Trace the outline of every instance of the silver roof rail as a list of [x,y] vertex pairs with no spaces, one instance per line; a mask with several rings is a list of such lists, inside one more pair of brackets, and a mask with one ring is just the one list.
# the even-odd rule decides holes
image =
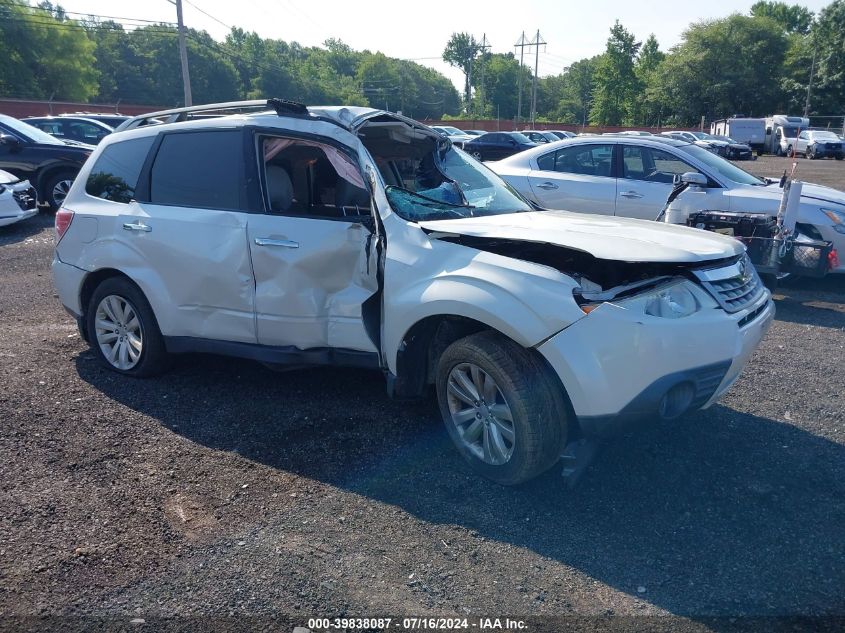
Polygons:
[[225,113],[235,113],[247,110],[275,110],[272,100],[251,100],[199,105],[172,109],[148,113],[134,117],[124,122],[116,128],[115,132],[133,129],[142,126],[152,124],[171,123],[185,121],[192,117],[190,115],[205,113],[213,114],[219,112],[221,116]]

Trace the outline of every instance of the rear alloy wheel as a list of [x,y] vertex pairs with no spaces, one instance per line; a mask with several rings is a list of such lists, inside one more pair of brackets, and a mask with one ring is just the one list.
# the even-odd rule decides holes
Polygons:
[[537,354],[494,332],[488,331],[469,336],[453,343],[444,351],[438,363],[436,385],[441,414],[450,437],[462,456],[477,473],[502,485],[516,485],[539,475],[557,462],[567,438],[567,407],[562,388],[554,375]]
[[132,376],[145,377],[160,373],[167,365],[167,356],[163,340],[151,308],[142,292],[130,280],[120,277],[108,278],[98,286],[91,299],[86,316],[88,336],[91,346],[101,363],[111,370]]

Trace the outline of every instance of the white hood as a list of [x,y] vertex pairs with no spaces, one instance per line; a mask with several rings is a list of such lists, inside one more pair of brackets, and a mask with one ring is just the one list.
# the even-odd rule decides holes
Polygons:
[[[784,190],[776,183],[766,186],[739,186],[729,191],[729,195],[736,200],[731,206],[732,210],[743,211],[743,200],[752,200],[771,201],[764,208],[759,206],[749,207],[747,211],[756,211],[765,210],[775,215]],[[831,203],[845,206],[845,193],[829,187],[803,182],[801,202],[808,205],[819,206],[824,206]]]
[[551,244],[587,252],[599,259],[629,262],[691,263],[730,257],[742,253],[745,247],[735,239],[697,229],[654,222],[609,216],[589,215],[560,211],[537,211],[460,219],[431,221],[418,223],[426,230],[456,235],[517,240]]

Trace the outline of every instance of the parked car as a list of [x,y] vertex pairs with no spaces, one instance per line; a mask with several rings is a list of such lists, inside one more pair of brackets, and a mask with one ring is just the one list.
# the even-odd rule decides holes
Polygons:
[[0,168],[30,182],[36,187],[39,201],[46,203],[52,210],[56,210],[62,203],[77,173],[93,150],[93,146],[72,141],[62,141],[28,124],[9,116],[0,114]]
[[635,136],[654,136],[654,134],[650,132],[645,131],[627,130],[628,131],[614,132],[607,132],[602,135],[612,135]]
[[661,136],[665,136],[676,139],[695,144],[713,153],[720,154],[720,150],[726,143],[716,141],[708,135],[702,132],[682,131],[665,131],[660,133]]
[[10,225],[38,214],[37,197],[35,190],[28,181],[19,178],[5,171],[0,170],[0,227]]
[[463,149],[478,160],[498,160],[537,146],[537,144],[520,132],[494,132],[485,134],[463,144]]
[[573,132],[562,130],[548,130],[553,134],[559,139],[572,138],[577,135]]
[[69,140],[94,145],[98,144],[103,138],[114,131],[112,127],[97,120],[78,117],[70,117],[66,116],[58,117],[48,116],[50,117],[29,117],[21,120],[61,140]]
[[480,136],[487,133],[487,131],[483,130],[477,130],[473,129],[471,130],[464,130],[464,133],[473,136]]
[[798,135],[795,144],[794,150],[796,154],[805,156],[809,159],[832,157],[839,161],[845,159],[845,143],[833,132],[822,130],[805,130]]
[[532,130],[523,130],[521,133],[534,143],[540,144],[558,141],[559,137],[551,132]]
[[75,113],[58,114],[59,117],[81,117],[103,123],[114,129],[126,121],[133,117],[116,113],[102,113],[79,112]]
[[[439,133],[402,115],[362,107],[310,107],[271,99],[272,111],[141,127],[141,118],[101,143],[86,164],[56,218],[55,285],[62,303],[77,318],[82,334],[103,366],[127,376],[150,376],[166,369],[169,354],[198,351],[250,358],[274,365],[345,365],[383,370],[392,396],[416,399],[435,389],[444,423],[460,453],[476,471],[504,485],[522,482],[553,466],[564,448],[579,439],[614,434],[642,419],[672,418],[714,403],[731,386],[772,320],[773,304],[736,240],[698,230],[639,221],[537,211],[492,172],[444,140]],[[181,116],[183,109],[154,116]],[[263,106],[246,101],[238,109]]]
[[444,126],[432,126],[432,128],[448,137],[453,143],[459,147],[462,147],[465,142],[472,140],[477,136],[464,132],[464,131],[452,126]]
[[[691,172],[703,174],[707,179],[707,187],[693,187],[675,201],[690,212],[705,210],[776,214],[783,193],[776,181],[758,178],[696,144],[664,137],[617,137],[574,138],[546,145],[488,165],[525,197],[543,208],[655,220],[667,200],[675,176]],[[845,253],[845,192],[804,182],[798,221],[804,233],[812,238],[832,241],[838,253]],[[845,257],[833,272],[845,272]]]
[[730,137],[722,135],[712,135],[714,140],[727,144],[720,148],[719,154],[730,160],[754,160],[754,149],[748,144],[737,141]]

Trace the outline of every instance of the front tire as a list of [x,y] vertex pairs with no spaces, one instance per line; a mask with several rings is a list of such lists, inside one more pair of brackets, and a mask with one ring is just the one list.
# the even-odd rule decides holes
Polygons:
[[133,377],[149,377],[160,373],[168,367],[168,358],[163,339],[152,309],[140,289],[126,278],[113,277],[105,280],[95,290],[89,303],[86,316],[86,327],[90,346],[101,363],[110,370]]
[[791,158],[792,157],[794,156],[794,151],[792,145],[788,146],[786,152],[786,156]]
[[567,408],[561,386],[548,368],[537,355],[495,332],[487,331],[458,340],[445,350],[438,363],[436,386],[441,413],[448,432],[461,455],[477,473],[502,485],[515,485],[536,477],[556,463],[567,440]]
[[471,156],[481,163],[482,160],[482,155],[480,151],[476,150],[472,152],[471,151]]

